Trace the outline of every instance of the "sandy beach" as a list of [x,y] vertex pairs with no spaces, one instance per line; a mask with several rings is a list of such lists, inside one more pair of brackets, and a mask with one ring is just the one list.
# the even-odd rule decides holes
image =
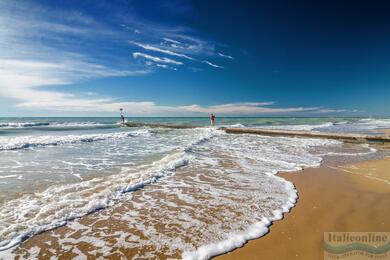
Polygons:
[[300,193],[298,202],[291,212],[286,214],[284,220],[275,222],[270,228],[270,233],[260,239],[249,241],[244,247],[216,258],[217,259],[271,259],[323,259],[323,233],[330,231],[376,231],[380,232],[390,231],[390,222],[388,217],[390,213],[390,190],[389,181],[390,157],[383,160],[362,162],[357,164],[334,168],[325,167],[306,169],[300,172],[279,174],[284,178],[293,182]]

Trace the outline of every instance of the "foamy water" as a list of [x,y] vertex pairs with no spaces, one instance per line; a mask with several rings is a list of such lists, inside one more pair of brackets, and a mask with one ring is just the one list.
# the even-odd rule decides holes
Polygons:
[[40,121],[34,122],[22,121],[24,122],[0,122],[0,129],[10,130],[15,129],[25,129],[29,128],[38,129],[56,129],[54,128],[63,129],[68,129],[87,128],[91,128],[108,127],[106,128],[114,127],[118,127],[120,123],[112,123],[112,124],[92,122],[76,122],[78,121],[72,122],[44,122]]
[[[64,131],[29,131],[0,137],[0,256],[25,256],[36,257],[44,249],[20,247],[20,242],[46,230],[66,224],[67,232],[51,231],[50,241],[55,240],[57,244],[52,250],[52,255],[60,255],[73,250],[79,257],[85,257],[92,252],[93,256],[107,257],[115,253],[132,258],[146,258],[167,257],[191,259],[205,259],[241,246],[248,240],[262,236],[268,231],[268,225],[274,220],[282,218],[282,214],[290,209],[296,201],[297,193],[293,184],[275,175],[278,172],[294,171],[307,167],[319,166],[324,155],[363,155],[377,152],[374,148],[360,145],[346,150],[340,142],[320,139],[272,137],[227,134],[222,131],[211,128],[178,130],[166,129],[89,128],[84,130]],[[87,243],[94,249],[89,253],[74,249],[79,243]],[[116,229],[111,223],[122,223]],[[83,222],[90,218],[89,225]],[[132,249],[124,253],[123,248]],[[75,238],[74,232],[81,234]]]
[[98,134],[71,135],[61,136],[26,136],[10,138],[6,137],[0,138],[0,150],[12,150],[43,146],[53,146],[67,144],[71,144],[79,142],[89,142],[100,141],[110,139],[118,139],[128,137],[133,137],[141,135],[149,135],[151,131],[145,130],[138,130],[140,131],[124,132],[120,133]]

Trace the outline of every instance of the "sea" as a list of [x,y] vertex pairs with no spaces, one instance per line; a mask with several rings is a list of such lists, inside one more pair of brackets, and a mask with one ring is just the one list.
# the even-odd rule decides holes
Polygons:
[[[216,127],[207,127],[210,123],[208,118],[151,117],[145,118],[127,118],[127,122],[134,122],[202,126],[190,129],[174,129],[139,127],[122,127],[119,118],[86,117],[72,118],[35,118],[0,118],[0,258],[47,258],[69,254],[78,259],[118,257],[138,259],[207,259],[242,246],[246,241],[263,236],[272,222],[279,219],[295,205],[299,193],[292,183],[280,177],[276,173],[296,171],[309,167],[319,167],[323,162],[343,163],[359,159],[371,159],[383,155],[377,148],[364,144],[344,144],[340,141],[323,139],[283,137],[273,137],[244,134],[227,134],[218,127],[242,127],[381,135],[381,129],[390,128],[390,118],[301,118],[274,117],[254,118],[236,117],[216,118]],[[42,246],[23,245],[39,236]]]

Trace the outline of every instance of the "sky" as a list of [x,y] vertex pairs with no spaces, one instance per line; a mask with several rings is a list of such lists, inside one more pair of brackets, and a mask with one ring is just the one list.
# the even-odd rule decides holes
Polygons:
[[62,0],[0,0],[0,116],[117,116],[121,107],[127,116],[205,116],[211,113],[223,116],[390,116],[390,2],[374,0],[366,1],[329,0],[325,1],[231,1],[173,0],[169,1],[95,0],[66,1]]

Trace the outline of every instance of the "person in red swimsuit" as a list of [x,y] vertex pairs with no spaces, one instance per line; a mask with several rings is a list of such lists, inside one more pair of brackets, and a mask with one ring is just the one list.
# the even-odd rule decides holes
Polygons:
[[216,125],[215,124],[215,115],[212,113],[210,116],[211,127],[212,126]]

